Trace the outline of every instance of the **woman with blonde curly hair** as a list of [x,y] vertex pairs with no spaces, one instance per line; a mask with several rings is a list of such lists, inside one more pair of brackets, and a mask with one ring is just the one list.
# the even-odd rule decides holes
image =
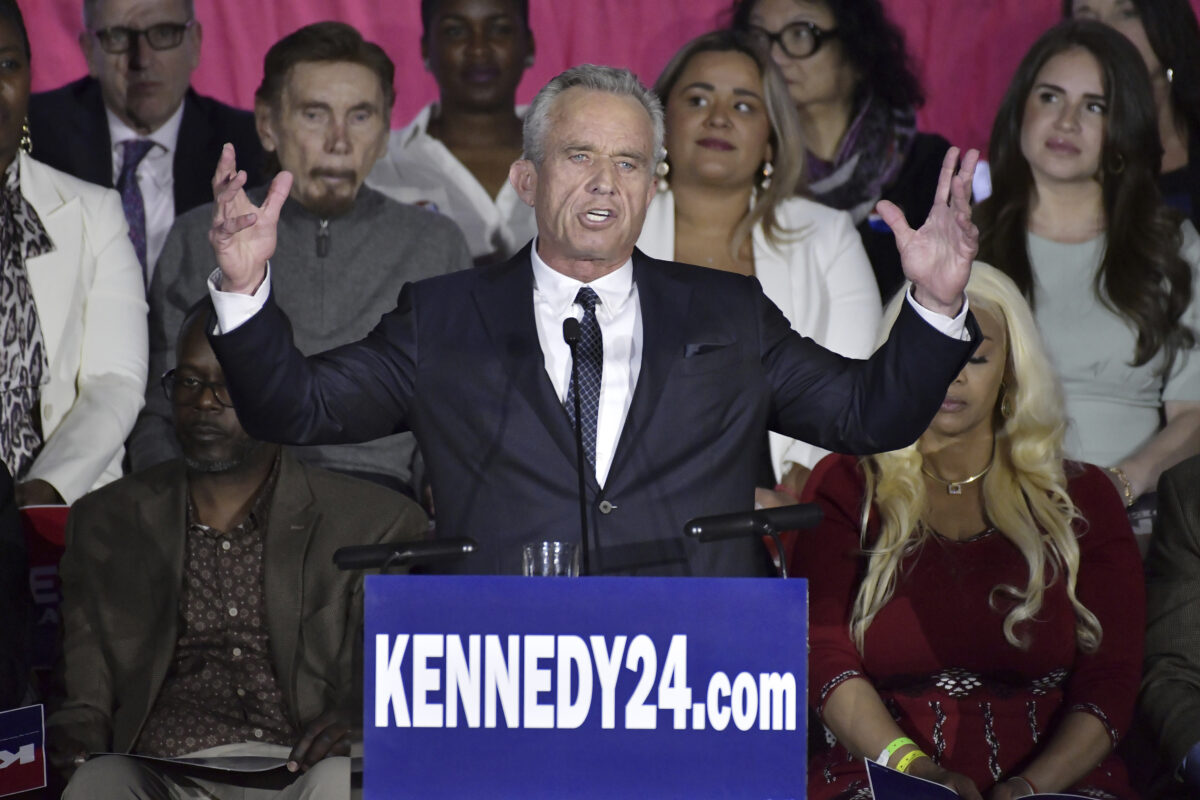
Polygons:
[[[805,499],[821,503],[826,515],[822,525],[796,539],[791,568],[810,578],[811,622],[810,700],[836,742],[810,764],[808,798],[868,798],[863,757],[953,787],[962,797],[1006,800],[1038,792],[1076,791],[1099,797],[1132,797],[1123,766],[1112,749],[1131,718],[1140,675],[1144,602],[1139,556],[1120,498],[1105,474],[1094,466],[1063,460],[1064,415],[1060,388],[1038,336],[1031,311],[1014,283],[989,265],[976,263],[966,292],[984,338],[920,440],[906,449],[861,459],[832,455],[818,464],[805,488]],[[885,328],[899,309],[894,302],[885,313]]]

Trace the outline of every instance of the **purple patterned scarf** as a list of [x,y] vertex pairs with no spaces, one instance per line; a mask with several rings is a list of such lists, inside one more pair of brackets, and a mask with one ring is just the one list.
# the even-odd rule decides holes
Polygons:
[[810,153],[806,154],[807,189],[814,199],[829,206],[849,212],[857,225],[867,218],[881,197],[885,188],[890,186],[900,171],[916,136],[916,117],[912,108],[890,109],[868,96],[846,132],[832,162],[823,161]]

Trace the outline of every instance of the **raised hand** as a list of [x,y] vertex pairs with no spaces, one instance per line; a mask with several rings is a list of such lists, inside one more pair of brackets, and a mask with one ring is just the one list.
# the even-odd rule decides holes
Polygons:
[[237,170],[233,144],[225,143],[212,182],[214,197],[212,226],[209,233],[209,239],[222,275],[222,291],[252,294],[265,278],[267,261],[275,251],[277,224],[281,208],[291,189],[293,175],[283,170],[273,180],[261,207],[253,205],[245,193],[246,172]]
[[978,249],[978,230],[971,221],[970,197],[973,176],[979,157],[979,151],[969,150],[963,158],[961,168],[955,171],[960,149],[951,147],[944,158],[932,209],[924,224],[915,231],[910,228],[902,211],[893,202],[882,200],[877,204],[876,210],[893,231],[905,276],[913,282],[914,299],[927,309],[953,317],[961,310],[963,293],[970,274],[970,267]]

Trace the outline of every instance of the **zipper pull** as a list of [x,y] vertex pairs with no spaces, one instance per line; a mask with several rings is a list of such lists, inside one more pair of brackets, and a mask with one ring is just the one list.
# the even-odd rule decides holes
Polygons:
[[323,258],[327,256],[330,248],[330,242],[329,221],[326,219],[322,219],[317,233],[316,244],[316,252],[317,256]]

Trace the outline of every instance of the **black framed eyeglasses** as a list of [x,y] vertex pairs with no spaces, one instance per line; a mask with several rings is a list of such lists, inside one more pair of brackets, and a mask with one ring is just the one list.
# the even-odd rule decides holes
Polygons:
[[168,50],[180,46],[186,32],[195,24],[195,20],[189,20],[185,23],[161,23],[142,29],[120,26],[116,26],[95,30],[89,30],[90,34],[96,37],[104,51],[114,55],[127,53],[132,49],[138,37],[142,36],[149,47],[155,50]]
[[174,368],[161,375],[160,381],[167,399],[173,403],[183,405],[194,403],[200,400],[205,391],[210,391],[218,404],[225,408],[233,408],[233,404],[226,384],[206,381],[189,375],[179,376]]
[[789,24],[774,33],[753,25],[747,27],[746,32],[757,41],[768,52],[774,44],[778,44],[785,54],[793,58],[800,59],[811,57],[818,51],[826,39],[836,36],[838,31],[834,29],[824,30],[808,20]]

